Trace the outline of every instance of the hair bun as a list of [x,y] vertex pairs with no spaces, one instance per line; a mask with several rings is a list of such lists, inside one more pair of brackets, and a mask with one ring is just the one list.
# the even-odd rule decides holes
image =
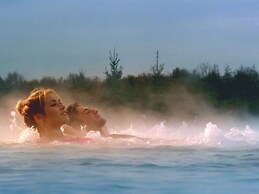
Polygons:
[[24,116],[26,111],[25,110],[25,102],[22,100],[20,100],[17,102],[16,109],[22,116]]

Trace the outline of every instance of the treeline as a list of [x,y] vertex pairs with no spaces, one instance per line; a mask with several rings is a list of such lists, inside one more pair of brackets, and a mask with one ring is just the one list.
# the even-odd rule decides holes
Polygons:
[[44,77],[38,80],[26,80],[23,76],[16,72],[9,73],[5,78],[0,78],[0,97],[3,97],[14,92],[18,92],[27,93],[31,90],[37,87],[48,87],[53,88],[61,92],[69,92],[74,99],[83,103],[87,103],[103,105],[115,108],[120,106],[127,107],[141,111],[150,111],[165,115],[186,115],[190,117],[195,117],[203,110],[205,102],[219,110],[232,110],[241,111],[245,110],[255,115],[259,115],[259,78],[257,70],[253,67],[244,67],[242,66],[238,69],[233,71],[227,66],[222,74],[217,65],[203,64],[191,71],[181,68],[174,68],[170,74],[163,74],[164,65],[159,64],[157,52],[157,61],[149,73],[143,73],[136,76],[130,75],[123,77],[122,74],[123,68],[119,64],[118,54],[114,51],[110,56],[110,66],[105,72],[106,78],[102,80],[98,78],[91,78],[87,77],[87,72],[81,71],[78,73],[72,73],[64,78]]
[[[104,81],[97,78],[88,78],[85,72],[81,71],[75,74],[70,74],[65,78],[44,77],[39,80],[34,80],[28,81],[21,75],[16,72],[10,73],[4,79],[0,77],[0,91],[1,97],[13,92],[28,92],[34,88],[39,87],[49,87],[63,91],[68,91],[75,95],[81,96],[82,99],[87,96],[88,101],[110,105],[118,106],[127,104],[132,106],[136,105],[140,108],[148,108],[163,113],[167,114],[170,100],[170,96],[174,95],[181,99],[181,94],[177,95],[177,93],[182,93],[184,89],[190,95],[202,93],[205,98],[214,106],[220,108],[233,108],[237,109],[246,108],[252,113],[259,114],[259,78],[258,73],[254,67],[241,67],[233,73],[228,67],[222,76],[219,72],[218,66],[214,65],[213,66],[206,64],[190,72],[185,69],[175,68],[169,75],[155,75],[151,73],[144,73],[137,76],[130,75],[122,78],[107,77]],[[177,100],[173,100],[171,102],[177,103]]]

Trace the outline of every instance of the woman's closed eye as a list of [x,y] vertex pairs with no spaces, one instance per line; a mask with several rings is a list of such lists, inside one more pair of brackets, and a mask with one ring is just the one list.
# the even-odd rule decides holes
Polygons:
[[54,103],[50,105],[52,106],[50,107],[54,107],[58,104]]
[[60,105],[63,105],[61,101],[62,100],[52,100],[50,103],[51,108],[52,107]]
[[60,101],[62,100],[52,100],[50,106],[53,107],[60,105],[62,105],[64,104]]
[[54,107],[58,105],[58,103],[56,101],[52,101],[50,104],[51,107]]

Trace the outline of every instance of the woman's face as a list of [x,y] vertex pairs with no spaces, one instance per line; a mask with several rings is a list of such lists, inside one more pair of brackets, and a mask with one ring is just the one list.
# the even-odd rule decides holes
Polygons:
[[78,106],[76,109],[76,111],[78,114],[79,119],[86,125],[90,127],[103,127],[105,125],[106,121],[101,115],[99,115],[98,111],[94,109],[91,109],[87,107],[82,106]]
[[62,103],[58,95],[54,93],[49,93],[46,95],[45,104],[45,110],[44,123],[45,127],[53,128],[57,128],[59,129],[62,125],[67,123],[69,122],[69,118],[67,113],[65,111],[65,107]]

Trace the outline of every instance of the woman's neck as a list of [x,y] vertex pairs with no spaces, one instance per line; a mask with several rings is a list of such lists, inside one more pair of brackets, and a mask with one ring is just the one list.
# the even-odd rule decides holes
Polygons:
[[46,128],[44,129],[39,131],[40,141],[48,143],[49,142],[56,140],[58,140],[64,137],[64,136],[61,130],[59,129],[52,129],[48,128],[47,130]]

